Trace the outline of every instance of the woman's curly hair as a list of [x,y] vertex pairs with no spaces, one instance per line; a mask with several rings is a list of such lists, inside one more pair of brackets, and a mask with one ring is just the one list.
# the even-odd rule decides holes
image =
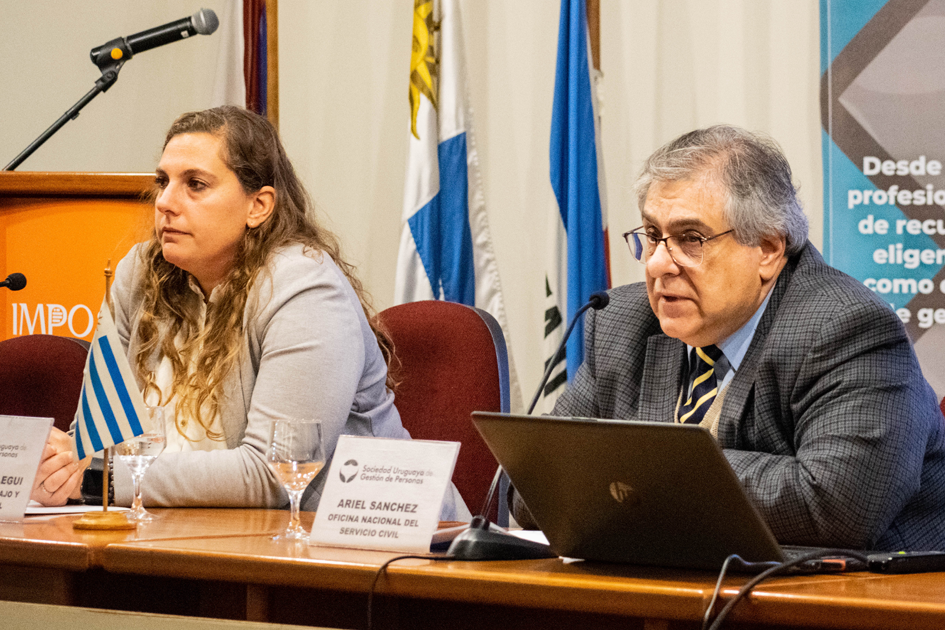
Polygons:
[[[330,256],[347,278],[358,297],[388,365],[393,360],[393,345],[388,335],[375,318],[370,299],[356,275],[354,267],[343,259],[337,237],[315,221],[312,202],[286,154],[277,131],[266,118],[238,107],[226,106],[183,114],[172,125],[166,136],[164,147],[177,135],[195,133],[208,133],[223,140],[223,160],[236,175],[244,191],[249,195],[268,185],[276,189],[274,207],[270,217],[257,227],[245,230],[228,277],[216,290],[222,293],[207,305],[206,326],[200,326],[193,308],[187,308],[189,273],[165,261],[159,234],[155,231],[143,251],[147,272],[143,280],[144,297],[137,334],[140,343],[135,360],[137,374],[147,389],[161,395],[148,364],[157,352],[168,358],[173,368],[173,385],[162,404],[177,395],[178,418],[187,417],[197,420],[211,439],[222,439],[221,435],[212,433],[209,427],[219,408],[224,380],[240,359],[244,312],[253,283],[268,264],[270,255],[279,247],[297,243]],[[389,370],[387,385],[393,389],[394,378]]]

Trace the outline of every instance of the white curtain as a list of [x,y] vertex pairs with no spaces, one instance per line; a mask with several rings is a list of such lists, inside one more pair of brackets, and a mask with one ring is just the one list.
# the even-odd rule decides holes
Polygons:
[[[722,121],[769,133],[782,144],[793,167],[811,220],[813,242],[820,245],[822,220],[820,127],[818,97],[819,21],[817,0],[601,0],[602,138],[606,171],[612,274],[615,285],[642,279],[641,270],[634,268],[619,234],[640,224],[631,184],[644,159],[658,146],[685,131]],[[408,118],[407,81],[413,1],[409,0],[335,3],[280,0],[281,126],[290,152],[317,202],[341,236],[380,308],[391,305],[405,162]],[[470,96],[476,119],[485,195],[508,310],[512,345],[527,401],[541,374],[544,297],[543,269],[549,213],[555,208],[549,181],[548,149],[559,8],[558,0],[467,0],[462,7],[469,65]]]
[[688,130],[723,122],[770,134],[782,145],[793,168],[811,224],[811,239],[819,247],[822,233],[822,184],[819,100],[819,9],[817,0],[673,0],[612,2],[601,0],[602,69],[604,73],[604,148],[608,177],[612,246],[615,281],[627,282],[625,244],[617,242],[620,232],[637,226],[636,202],[630,189],[635,175],[653,149]]

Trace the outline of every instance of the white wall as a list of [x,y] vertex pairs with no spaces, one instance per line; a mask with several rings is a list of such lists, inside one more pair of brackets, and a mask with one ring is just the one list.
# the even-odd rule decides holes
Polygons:
[[[603,0],[601,37],[603,78],[602,135],[609,205],[613,278],[617,284],[639,279],[619,234],[640,224],[631,191],[634,174],[654,148],[685,131],[720,121],[768,132],[781,142],[795,170],[810,217],[814,244],[821,244],[822,212],[818,81],[819,43],[818,0]],[[280,0],[281,128],[288,151],[324,216],[339,234],[380,309],[391,305],[400,221],[408,127],[407,83],[413,0]],[[546,223],[554,210],[548,175],[548,144],[559,6],[558,0],[468,0],[462,3],[473,108],[487,203],[508,310],[511,342],[526,400],[540,377]],[[0,27],[3,91],[0,106],[0,163],[5,164],[90,88],[99,73],[87,57],[89,49],[119,35],[126,35],[191,14],[202,5],[221,13],[226,0],[99,0],[2,1]],[[153,171],[165,130],[178,113],[209,106],[219,37],[199,37],[141,54],[126,64],[115,88],[99,97],[19,169]]]
[[[0,58],[2,62],[0,109],[0,168],[8,163],[92,88],[101,74],[89,57],[89,50],[119,36],[126,36],[187,16],[204,6],[221,14],[225,0],[149,0],[145,2],[114,0],[51,0],[33,1],[3,0],[0,9]],[[219,38],[200,36],[139,54],[125,64],[115,85],[97,97],[16,170],[152,172],[160,155],[164,134],[176,116],[185,111],[206,107],[210,100]]]

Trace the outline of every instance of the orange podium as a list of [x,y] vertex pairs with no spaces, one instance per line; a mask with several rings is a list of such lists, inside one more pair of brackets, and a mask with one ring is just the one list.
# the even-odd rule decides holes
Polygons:
[[47,334],[92,339],[95,319],[104,297],[104,270],[109,260],[113,269],[134,244],[147,239],[153,224],[153,213],[143,198],[153,181],[153,175],[124,173],[58,172],[0,172],[0,280],[15,272],[23,273],[27,279],[26,288],[16,292],[0,288],[0,340],[28,334]]

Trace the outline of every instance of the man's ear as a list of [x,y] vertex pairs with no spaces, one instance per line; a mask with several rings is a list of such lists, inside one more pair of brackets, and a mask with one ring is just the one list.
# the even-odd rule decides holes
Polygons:
[[252,228],[256,228],[268,219],[271,215],[274,209],[276,190],[270,186],[264,186],[254,194],[250,211],[247,217],[247,227]]
[[775,235],[762,237],[760,245],[761,253],[759,272],[763,282],[767,282],[777,277],[781,270],[785,262],[786,241],[784,236]]

